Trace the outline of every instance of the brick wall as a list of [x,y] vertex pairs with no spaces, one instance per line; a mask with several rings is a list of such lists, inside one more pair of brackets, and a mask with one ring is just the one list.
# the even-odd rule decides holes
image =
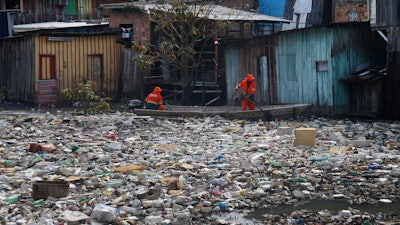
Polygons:
[[337,0],[334,7],[334,22],[340,22],[357,21],[359,22],[364,21],[368,21],[369,19],[368,5],[367,0]]
[[[134,13],[124,10],[119,11],[115,10],[111,11],[107,11],[103,10],[103,14],[108,14],[109,16],[110,28],[119,28],[120,24],[132,24],[134,31],[134,40],[137,44],[142,45],[147,45],[150,41],[150,24],[148,20],[148,15],[136,12]],[[245,10],[256,9],[258,0],[219,0],[218,4],[227,7]],[[245,31],[244,33],[246,38],[250,35],[249,26],[244,26]],[[231,32],[228,36],[239,38],[239,33]],[[239,27],[231,28],[235,30],[239,30]],[[221,36],[225,36],[222,33]]]
[[133,33],[134,40],[137,44],[142,45],[146,45],[150,43],[150,23],[146,14],[140,13],[129,13],[121,11],[120,13],[114,13],[110,14],[110,17],[109,19],[110,25],[108,25],[112,28],[119,28],[120,24],[131,24],[133,25],[134,35]]

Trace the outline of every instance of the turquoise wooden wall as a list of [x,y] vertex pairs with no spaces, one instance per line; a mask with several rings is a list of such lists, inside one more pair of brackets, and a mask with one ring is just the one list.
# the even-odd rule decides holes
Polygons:
[[[348,93],[344,83],[340,79],[351,73],[355,72],[366,65],[372,66],[385,64],[385,43],[375,32],[370,30],[368,23],[348,23],[307,29],[283,32],[278,35],[278,44],[276,50],[276,68],[278,100],[280,104],[299,103],[312,103],[314,112],[323,115],[334,115],[345,113],[348,109]],[[317,62],[327,62],[327,71],[317,71]]]
[[226,84],[227,88],[226,91],[227,103],[228,105],[232,105],[234,100],[235,94],[235,88],[236,84],[240,82],[240,73],[238,73],[239,69],[239,62],[238,64],[239,58],[239,50],[236,48],[227,48],[225,52],[226,56],[230,56],[226,58]]

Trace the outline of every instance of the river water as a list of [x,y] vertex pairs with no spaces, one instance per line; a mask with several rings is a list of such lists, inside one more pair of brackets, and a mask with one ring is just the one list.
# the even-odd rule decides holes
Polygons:
[[349,203],[346,199],[322,199],[318,200],[306,200],[300,201],[295,204],[291,205],[283,205],[275,207],[259,209],[256,209],[252,211],[247,211],[239,212],[235,211],[230,213],[222,214],[217,218],[237,224],[254,225],[263,224],[264,215],[268,214],[275,215],[289,214],[295,211],[306,210],[314,211],[318,211],[327,210],[334,213],[338,213],[342,210],[346,210],[350,208],[360,210],[361,212],[365,212],[371,215],[375,215],[381,213],[387,214],[400,215],[400,199],[396,199],[390,203],[386,203],[380,202],[373,204],[353,204]]

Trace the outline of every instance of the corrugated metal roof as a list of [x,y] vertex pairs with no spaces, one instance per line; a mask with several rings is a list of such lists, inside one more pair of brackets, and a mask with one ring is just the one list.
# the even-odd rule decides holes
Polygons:
[[41,23],[36,23],[28,24],[14,25],[13,28],[14,32],[17,33],[33,31],[40,30],[55,29],[66,28],[87,27],[92,26],[107,25],[110,23],[108,22],[93,23],[81,22],[45,22]]
[[[207,18],[211,20],[228,21],[248,21],[271,22],[278,22],[289,23],[292,21],[281,18],[247,11],[235,9],[223,6],[217,5],[192,5],[194,10],[198,10],[205,7],[204,14],[198,13],[199,17]],[[149,14],[150,10],[154,9],[165,10],[172,7],[171,5],[167,4],[154,4],[139,2],[127,2],[125,3],[103,4],[100,5],[101,8],[112,9],[138,8]]]

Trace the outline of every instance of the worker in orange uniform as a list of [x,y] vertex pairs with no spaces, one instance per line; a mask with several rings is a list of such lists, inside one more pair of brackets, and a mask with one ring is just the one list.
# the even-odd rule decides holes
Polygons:
[[255,108],[254,95],[256,91],[256,86],[255,79],[252,74],[247,74],[246,78],[241,81],[236,87],[236,89],[242,88],[241,89],[242,91],[240,99],[241,99],[242,110],[246,110],[247,108],[247,106],[250,110],[254,110]]
[[164,110],[163,104],[163,100],[161,95],[162,89],[159,87],[155,87],[152,92],[148,94],[145,100],[146,105],[145,106],[146,110],[147,109]]

